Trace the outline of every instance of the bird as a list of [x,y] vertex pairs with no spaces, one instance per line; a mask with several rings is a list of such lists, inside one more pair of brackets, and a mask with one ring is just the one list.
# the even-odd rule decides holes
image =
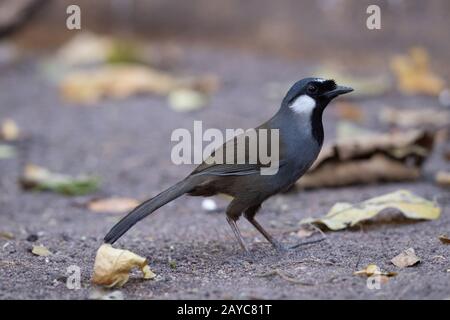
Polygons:
[[[315,77],[308,77],[294,83],[285,95],[277,112],[267,121],[254,129],[258,133],[264,130],[276,130],[278,134],[278,156],[277,169],[274,174],[262,174],[262,170],[267,169],[268,164],[263,162],[258,153],[256,161],[248,161],[251,154],[249,144],[245,144],[245,150],[244,155],[235,153],[231,162],[211,160],[216,154],[225,154],[229,148],[237,150],[238,141],[242,138],[243,134],[234,137],[212,152],[210,157],[206,159],[185,178],[154,197],[147,200],[140,204],[119,221],[104,237],[104,242],[110,244],[115,242],[135,224],[161,207],[182,195],[201,196],[207,197],[222,194],[229,195],[232,199],[226,209],[226,219],[232,230],[237,241],[244,252],[249,253],[248,247],[244,240],[238,227],[237,222],[242,215],[250,222],[275,249],[283,251],[285,247],[271,236],[255,218],[263,202],[275,194],[288,190],[292,185],[306,173],[318,156],[324,142],[324,132],[322,118],[323,113],[328,104],[336,97],[354,91],[351,87],[337,85],[334,80]],[[269,138],[266,147],[274,143]],[[237,157],[245,157],[244,162]]]

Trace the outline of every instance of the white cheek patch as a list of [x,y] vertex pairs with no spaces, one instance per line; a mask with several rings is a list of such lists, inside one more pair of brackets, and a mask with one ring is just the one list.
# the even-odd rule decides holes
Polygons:
[[316,105],[316,104],[315,100],[307,95],[300,95],[290,106],[290,108],[295,112],[301,114],[312,114],[313,111]]

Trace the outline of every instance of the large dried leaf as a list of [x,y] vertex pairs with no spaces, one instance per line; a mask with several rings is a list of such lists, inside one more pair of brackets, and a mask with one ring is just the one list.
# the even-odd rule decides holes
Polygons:
[[397,78],[397,84],[400,91],[406,94],[423,94],[435,96],[439,95],[445,86],[445,80],[431,71],[429,65],[429,57],[427,51],[423,48],[415,47],[410,49],[408,55],[399,55],[392,58],[391,63],[391,67]]
[[166,95],[174,90],[182,88],[187,88],[204,92],[209,93],[216,88],[217,84],[216,78],[211,76],[207,76],[195,78],[189,77],[176,77],[168,73],[156,70],[146,66],[130,64],[118,64],[114,65],[105,65],[92,70],[77,71],[69,74],[61,81],[60,88],[63,96],[69,101],[83,103],[94,103],[103,98],[122,98],[141,93],[147,93],[161,95]]
[[431,152],[435,136],[425,131],[411,130],[411,131],[382,134],[361,134],[348,138],[340,139],[324,148],[310,170],[295,184],[299,187],[304,188],[331,187],[362,183],[372,183],[382,181],[399,181],[414,180],[420,177],[422,164]]
[[104,244],[98,249],[94,265],[94,272],[92,278],[92,282],[95,284],[111,287],[124,285],[128,280],[130,271],[136,267],[140,268],[143,274],[144,279],[151,279],[155,278],[155,274],[150,269],[145,258],[127,250],[116,249],[108,244]]
[[444,126],[450,124],[450,112],[446,110],[432,109],[428,108],[418,109],[407,109],[389,108],[387,107],[382,109],[379,115],[381,121],[392,125],[396,125],[402,127],[439,127]]
[[25,168],[24,172],[20,180],[21,185],[24,189],[28,189],[42,191],[51,191],[67,195],[83,195],[97,190],[98,186],[98,179],[92,177],[84,176],[72,177],[72,176],[51,172],[45,168],[31,164],[28,164]]
[[420,258],[415,254],[415,250],[412,248],[408,248],[410,249],[405,250],[395,257],[391,259],[391,262],[396,266],[400,268],[403,268],[416,265],[420,262]]
[[137,199],[118,197],[112,197],[114,198],[96,199],[92,200],[87,204],[87,208],[93,212],[120,213],[127,212],[139,205],[140,203]]
[[312,218],[308,218],[301,221],[301,223],[311,223],[322,224],[333,230],[339,230],[353,226],[362,221],[370,219],[376,216],[381,211],[389,208],[396,209],[401,212],[407,217],[411,219],[419,219],[434,220],[439,218],[441,210],[436,203],[417,196],[406,190],[401,190],[373,198],[356,204],[346,203],[336,203],[324,217],[316,219]]

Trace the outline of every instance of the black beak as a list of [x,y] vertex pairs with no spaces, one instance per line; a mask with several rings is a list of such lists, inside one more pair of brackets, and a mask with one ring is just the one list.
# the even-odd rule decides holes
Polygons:
[[332,99],[340,95],[348,93],[354,91],[354,89],[350,87],[341,86],[337,86],[336,88],[332,90],[325,93],[324,96],[329,99]]

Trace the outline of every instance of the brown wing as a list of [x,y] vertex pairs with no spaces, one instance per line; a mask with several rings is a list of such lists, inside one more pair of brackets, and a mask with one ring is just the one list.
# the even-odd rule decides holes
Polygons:
[[[260,169],[271,165],[261,158],[259,151],[261,135],[259,133],[260,126],[258,128],[250,130],[231,139],[217,149],[201,164],[192,172],[192,175],[215,175],[220,176],[260,174]],[[266,150],[262,150],[262,153],[269,151],[272,144],[269,133],[267,139],[263,140],[267,143],[264,143]],[[281,166],[283,162],[278,165]]]

